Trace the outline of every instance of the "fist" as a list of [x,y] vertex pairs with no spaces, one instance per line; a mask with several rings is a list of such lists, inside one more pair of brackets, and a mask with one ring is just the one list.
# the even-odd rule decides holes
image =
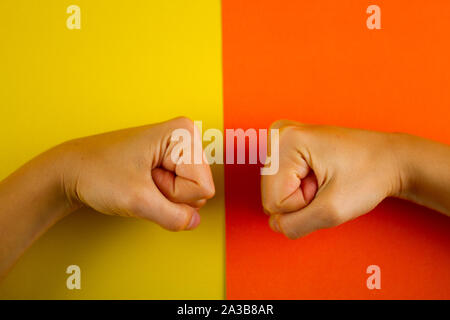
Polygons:
[[194,151],[191,161],[175,161],[183,155],[172,153],[182,150],[179,146],[182,140],[172,140],[172,132],[177,129],[186,129],[190,134],[193,151],[195,142],[201,145],[201,141],[194,141],[194,130],[197,130],[192,121],[186,118],[177,118],[166,122],[140,127],[122,130],[75,140],[62,144],[60,148],[68,160],[61,178],[67,198],[71,204],[76,203],[93,208],[101,213],[142,218],[155,222],[164,228],[173,231],[194,229],[200,222],[199,209],[214,195],[215,190],[210,168],[203,155],[201,162],[194,163]]
[[279,154],[280,170],[275,174],[261,177],[262,201],[265,212],[270,215],[269,224],[273,230],[285,234],[288,238],[295,239],[306,235],[316,230],[336,226],[370,211],[387,196],[396,196],[401,186],[398,164],[395,154],[391,150],[396,147],[392,142],[392,134],[328,126],[310,125],[281,120],[274,123],[270,128],[279,130]]

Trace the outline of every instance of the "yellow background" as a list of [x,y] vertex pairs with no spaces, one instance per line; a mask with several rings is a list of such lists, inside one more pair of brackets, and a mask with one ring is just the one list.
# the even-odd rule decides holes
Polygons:
[[[0,144],[2,148],[0,163],[0,180],[33,156],[64,140],[111,130],[161,121],[184,114],[195,120],[202,120],[204,129],[212,127],[222,129],[221,39],[220,0],[181,0],[119,1],[103,0],[69,1],[55,0],[36,1],[0,0]],[[91,299],[219,299],[224,297],[224,218],[223,173],[221,168],[213,167],[218,195],[201,211],[202,223],[194,232],[170,233],[149,222],[79,211],[58,223],[29,249],[0,286],[0,299]],[[73,263],[81,267],[81,290],[67,290],[65,269]],[[67,8],[71,3],[81,7],[81,30],[70,30],[66,28]]]

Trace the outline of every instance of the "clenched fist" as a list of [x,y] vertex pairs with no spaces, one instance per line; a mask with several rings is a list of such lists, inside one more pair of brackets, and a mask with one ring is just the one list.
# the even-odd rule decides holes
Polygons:
[[194,142],[194,130],[197,130],[191,120],[184,118],[178,118],[163,123],[122,130],[75,140],[67,142],[57,148],[56,152],[61,152],[67,161],[61,173],[66,196],[72,203],[85,205],[106,214],[144,218],[155,222],[169,230],[189,230],[195,228],[200,222],[198,211],[215,192],[212,176],[209,166],[204,160],[196,165],[193,160],[188,163],[174,163],[181,154],[172,155],[180,141],[171,139],[173,130],[184,129],[190,132],[192,146]]
[[401,149],[401,135],[328,126],[310,125],[287,121],[277,121],[272,125],[272,129],[279,129],[279,146],[280,170],[274,175],[262,176],[262,200],[264,209],[270,216],[270,225],[273,230],[284,233],[288,237],[294,239],[304,236],[318,229],[336,226],[370,211],[387,196],[401,196],[407,181],[403,173],[401,156],[397,151]]
[[[52,225],[81,206],[86,206],[106,214],[137,217],[153,221],[170,231],[191,230],[199,224],[200,218],[198,211],[215,192],[210,169],[201,149],[200,133],[194,134],[196,128],[190,119],[178,118],[162,123],[122,130],[74,140],[59,145],[33,159],[0,182],[0,279],[23,252]],[[269,214],[271,228],[294,239],[319,229],[335,226],[370,211],[386,197],[393,196],[409,200],[450,215],[450,146],[407,134],[394,134],[326,126],[307,125],[288,121],[279,121],[273,124],[272,129],[279,129],[279,150],[271,149],[271,153],[279,151],[279,170],[273,175],[262,175],[262,198],[265,211]],[[173,135],[181,129],[183,134]]]
[[56,222],[81,207],[86,206],[106,214],[143,218],[154,222],[166,229],[174,231],[195,229],[201,221],[198,211],[215,192],[212,176],[201,147],[200,134],[193,134],[197,129],[191,120],[184,118],[177,118],[166,122],[91,136],[66,142],[43,153],[31,160],[0,183],[0,280],[22,253],[41,235]]

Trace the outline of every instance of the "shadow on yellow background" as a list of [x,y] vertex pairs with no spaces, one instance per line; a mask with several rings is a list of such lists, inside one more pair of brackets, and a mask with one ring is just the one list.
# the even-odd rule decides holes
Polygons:
[[[0,144],[3,150],[0,165],[1,180],[35,155],[56,144],[69,139],[117,129],[162,121],[181,115],[203,121],[204,130],[212,127],[222,129],[222,102],[220,0],[97,1],[23,1],[1,0],[0,5],[0,109]],[[80,211],[59,222],[31,247],[0,285],[0,299],[220,299],[224,297],[224,222],[223,167],[213,167],[217,196],[201,211],[202,223],[194,232],[171,233],[147,221],[107,216],[92,212]],[[73,263],[81,267],[81,290],[67,290],[65,269]],[[66,26],[66,8],[73,3],[81,8],[81,30],[69,30]]]

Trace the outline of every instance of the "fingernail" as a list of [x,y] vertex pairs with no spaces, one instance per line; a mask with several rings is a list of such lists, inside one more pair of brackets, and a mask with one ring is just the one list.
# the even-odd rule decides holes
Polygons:
[[279,223],[277,217],[278,216],[271,216],[269,220],[269,224],[272,230],[279,233],[280,232]]
[[191,230],[195,228],[199,225],[200,221],[200,216],[198,212],[196,211],[195,211],[191,218],[191,219],[188,225],[185,230]]

